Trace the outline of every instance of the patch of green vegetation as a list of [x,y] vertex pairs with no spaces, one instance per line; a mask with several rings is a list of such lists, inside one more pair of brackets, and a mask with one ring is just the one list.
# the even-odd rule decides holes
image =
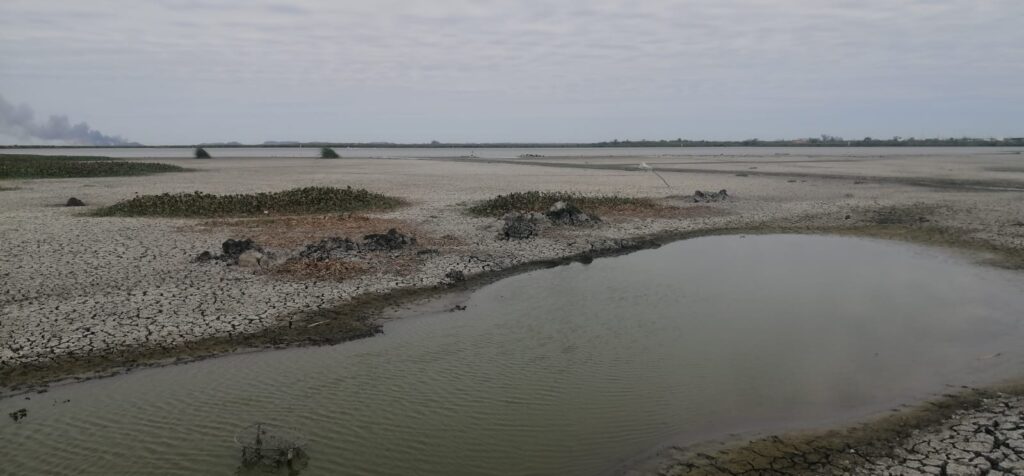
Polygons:
[[195,149],[194,154],[194,158],[199,159],[210,159],[212,158],[210,154],[203,148],[200,147]]
[[337,159],[341,157],[333,148],[327,147],[322,147],[320,153],[320,158],[327,159]]
[[0,179],[9,178],[25,179],[46,178],[105,177],[146,175],[156,173],[185,171],[186,169],[170,164],[117,161],[107,157],[61,156],[48,156],[17,154],[0,155]]
[[571,202],[586,211],[612,211],[618,209],[657,208],[658,204],[653,199],[647,198],[637,198],[612,195],[598,195],[594,196],[571,192],[547,192],[531,191],[527,192],[517,192],[505,195],[501,195],[478,203],[468,208],[470,214],[478,216],[489,216],[498,217],[511,212],[545,212],[554,204],[559,201]]
[[248,216],[268,214],[283,214],[287,215],[350,212],[370,210],[388,210],[405,204],[402,199],[360,189],[327,187],[307,187],[278,192],[263,192],[251,194],[218,195],[200,192],[138,196],[95,211],[95,216],[150,216],[173,217],[211,217]]

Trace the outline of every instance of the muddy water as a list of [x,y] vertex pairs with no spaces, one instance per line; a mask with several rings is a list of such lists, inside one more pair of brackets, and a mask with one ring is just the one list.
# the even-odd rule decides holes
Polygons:
[[230,474],[237,466],[234,431],[256,420],[288,425],[309,438],[310,463],[301,474],[594,474],[606,472],[666,441],[692,442],[733,432],[821,426],[882,412],[899,404],[950,391],[948,385],[983,384],[1024,374],[1024,280],[1012,273],[979,267],[930,249],[863,239],[783,235],[777,236],[700,238],[626,256],[523,274],[486,287],[468,297],[466,311],[429,314],[388,323],[383,336],[333,347],[252,353],[53,388],[49,392],[0,400],[0,411],[28,408],[28,417],[19,423],[0,421],[0,474]]

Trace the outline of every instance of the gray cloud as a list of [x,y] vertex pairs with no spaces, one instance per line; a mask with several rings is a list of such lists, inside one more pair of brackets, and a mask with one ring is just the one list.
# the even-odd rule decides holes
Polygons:
[[34,111],[27,104],[15,105],[0,97],[0,135],[32,143],[40,142],[73,145],[117,146],[129,143],[118,136],[109,136],[91,128],[87,123],[83,122],[72,124],[67,116],[57,115],[50,116],[46,121],[39,123],[35,121]]
[[[817,135],[817,126],[839,135],[903,135],[1018,134],[1024,111],[1024,27],[1024,2],[1017,0],[596,0],[592,1],[388,0],[338,2],[325,0],[162,0],[151,2],[91,0],[87,8],[74,1],[1,0],[0,5],[0,90],[43,108],[84,115],[148,142],[190,142],[279,137],[284,129],[308,139],[376,139],[411,140],[461,138],[584,140],[644,135],[730,137]],[[955,104],[958,108],[940,116],[926,111]],[[517,131],[515,138],[488,131]]]

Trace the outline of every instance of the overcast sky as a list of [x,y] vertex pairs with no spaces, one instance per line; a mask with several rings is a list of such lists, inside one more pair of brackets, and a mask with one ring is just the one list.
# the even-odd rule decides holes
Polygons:
[[[936,136],[1024,136],[1024,0],[691,0],[485,1],[467,0],[279,1],[249,0],[0,0],[0,94],[7,102],[34,108],[34,121],[44,123],[50,115],[68,115],[72,124],[82,121],[104,133],[149,144],[281,140],[380,141],[592,141],[619,138],[793,138],[825,133],[847,137]],[[26,131],[0,131],[0,141],[10,143]]]

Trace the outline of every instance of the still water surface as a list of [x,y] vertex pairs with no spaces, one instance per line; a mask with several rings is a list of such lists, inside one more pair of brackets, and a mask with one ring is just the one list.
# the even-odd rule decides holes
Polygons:
[[291,426],[309,438],[310,463],[303,475],[366,474],[601,474],[667,441],[692,442],[733,432],[822,426],[882,412],[899,404],[950,391],[948,385],[983,384],[1024,374],[1024,281],[1014,273],[979,267],[930,249],[865,239],[780,235],[700,238],[628,255],[519,275],[482,288],[466,299],[467,311],[435,313],[389,322],[382,336],[336,346],[235,355],[187,365],[137,371],[127,375],[52,388],[48,393],[0,400],[3,413],[26,407],[30,416],[21,422],[0,421],[0,474],[231,474],[238,463],[233,432],[255,420]]

